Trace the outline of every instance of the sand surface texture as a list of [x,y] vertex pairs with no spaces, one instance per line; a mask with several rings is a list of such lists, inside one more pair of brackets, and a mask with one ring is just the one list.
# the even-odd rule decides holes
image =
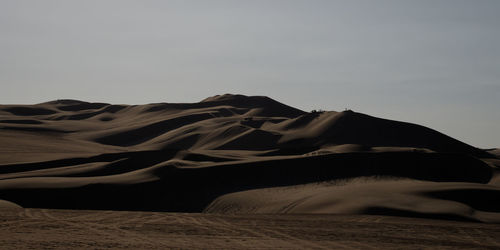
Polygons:
[[[245,224],[245,217],[218,217],[218,214],[352,214],[389,215],[500,223],[500,186],[498,149],[482,150],[461,142],[429,128],[413,124],[383,119],[351,111],[337,112],[305,112],[262,96],[220,95],[196,103],[132,105],[116,105],[68,100],[61,100],[34,105],[0,105],[0,198],[2,207],[160,211],[177,212],[205,212],[213,215],[193,215],[191,225],[197,225],[197,216],[208,223],[231,224],[225,231],[228,235],[241,233],[237,223]],[[84,213],[55,226],[54,231],[76,226],[79,216],[90,216]],[[301,244],[311,243],[277,228],[270,237],[291,237]],[[64,213],[47,214],[47,210],[33,210],[46,220],[52,216],[56,222]],[[285,217],[283,223],[295,223],[293,216]],[[257,217],[258,223],[267,223],[266,215]],[[334,223],[343,224],[334,217],[326,217]],[[206,230],[203,223],[194,230]],[[87,230],[100,230],[101,224]],[[37,220],[27,215],[26,221]],[[107,219],[105,212],[97,214]],[[155,213],[141,215],[155,217]],[[157,230],[153,223],[149,230]]]
[[274,215],[249,214],[230,215],[182,213],[111,211],[56,210],[48,209],[20,209],[16,210],[3,210],[0,219],[0,246],[4,249],[169,249],[173,248],[196,249],[424,249],[498,249],[500,245],[500,228],[494,224],[460,222],[371,215],[294,215],[290,214]]

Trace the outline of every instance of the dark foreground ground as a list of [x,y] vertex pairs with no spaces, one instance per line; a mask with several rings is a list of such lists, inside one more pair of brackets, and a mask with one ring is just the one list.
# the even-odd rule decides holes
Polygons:
[[500,225],[385,216],[357,215],[223,215],[210,214],[112,211],[61,210],[45,209],[13,209],[0,211],[0,245],[2,249],[122,249],[126,248],[139,249],[192,248],[215,249],[371,249],[385,248],[412,249],[428,248],[437,249],[500,249]]

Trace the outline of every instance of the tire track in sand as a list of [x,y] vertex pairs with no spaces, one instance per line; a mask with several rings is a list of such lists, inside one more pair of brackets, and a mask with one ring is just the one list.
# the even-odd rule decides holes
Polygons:
[[[254,237],[258,237],[272,241],[276,241],[277,240],[284,243],[292,249],[331,249],[331,247],[324,246],[310,241],[303,240],[285,233],[275,230],[268,228],[259,228],[259,230],[255,229],[256,225],[249,226],[240,224],[236,225],[232,224],[226,220],[219,218],[213,218],[213,221],[209,221],[215,226],[219,226],[223,225],[223,228],[230,230],[236,233],[241,234],[242,231],[254,236]],[[330,242],[335,248],[346,249],[356,249],[340,243],[334,242]]]
[[[168,247],[160,242],[154,241],[154,240],[139,234],[126,230],[121,229],[115,226],[113,226],[95,223],[83,221],[74,222],[66,219],[61,219],[54,216],[46,209],[42,209],[40,213],[45,218],[74,227],[86,230],[91,231],[100,235],[108,236],[108,237],[116,239],[119,241],[124,241],[127,243],[140,243],[145,245],[148,247],[153,247],[158,244],[162,245],[162,247]],[[152,242],[157,243],[152,245]]]

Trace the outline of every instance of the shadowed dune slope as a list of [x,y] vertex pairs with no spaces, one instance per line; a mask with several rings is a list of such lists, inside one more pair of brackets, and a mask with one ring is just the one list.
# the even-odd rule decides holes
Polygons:
[[351,111],[310,113],[299,110],[263,96],[248,96],[227,94],[208,98],[198,103],[164,103],[141,105],[117,105],[69,100],[60,100],[33,105],[0,105],[0,199],[26,207],[133,210],[229,213],[321,213],[386,214],[496,222],[500,222],[499,179],[498,169],[500,165],[497,150],[482,150],[461,142],[429,128],[413,124],[382,119]]

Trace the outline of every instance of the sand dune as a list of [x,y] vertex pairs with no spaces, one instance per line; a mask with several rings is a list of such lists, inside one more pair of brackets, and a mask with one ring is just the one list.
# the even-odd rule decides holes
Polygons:
[[205,212],[214,213],[280,213],[307,214],[313,213],[322,214],[328,213],[343,214],[378,214],[463,220],[478,221],[485,221],[499,223],[498,212],[500,208],[500,203],[498,199],[500,195],[500,188],[485,184],[454,182],[437,182],[419,181],[408,179],[398,179],[370,178],[364,177],[330,183],[320,183],[250,190],[228,194],[220,197],[207,207]]
[[377,214],[456,219],[500,223],[500,187],[498,150],[482,150],[461,142],[429,128],[413,124],[383,119],[351,111],[337,112],[304,112],[266,97],[227,94],[208,98],[198,103],[163,103],[143,105],[115,105],[103,103],[91,103],[74,100],[60,100],[33,105],[0,105],[0,199],[26,207],[53,208],[133,210],[226,213],[316,213]]

